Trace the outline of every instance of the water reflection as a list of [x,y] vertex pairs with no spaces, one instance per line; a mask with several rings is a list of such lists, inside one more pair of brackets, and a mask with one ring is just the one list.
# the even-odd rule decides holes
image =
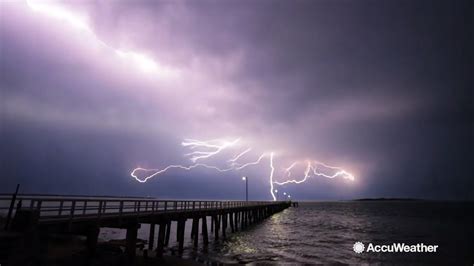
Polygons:
[[[251,262],[321,264],[343,263],[348,264],[377,263],[405,264],[434,263],[451,263],[474,261],[470,248],[470,243],[474,236],[472,225],[474,220],[468,213],[473,213],[473,203],[413,202],[322,202],[320,203],[300,203],[300,208],[290,208],[246,229],[233,234],[228,234],[227,240],[216,242],[212,241],[207,249],[193,249],[189,236],[191,224],[187,224],[185,253],[183,257],[191,257],[199,260],[226,263],[247,263]],[[399,242],[410,244],[422,243],[440,245],[440,251],[435,254],[409,254],[369,253],[355,254],[352,247],[357,240],[365,243],[388,244]],[[148,227],[143,225],[138,235],[147,240]],[[169,250],[176,250],[175,238],[173,237]],[[175,237],[175,230],[173,226],[171,235]]]
[[[464,207],[460,207],[463,203],[417,202],[327,202],[323,203],[302,203],[299,208],[291,208],[273,216],[269,219],[245,232],[235,235],[222,244],[221,250],[226,257],[225,261],[242,262],[257,262],[314,263],[346,263],[350,264],[369,263],[424,263],[455,262],[460,258],[469,256],[470,239],[473,235],[473,231],[470,225],[474,220],[464,213],[466,208],[472,209],[473,204],[464,204]],[[364,253],[357,256],[351,247],[357,240],[367,243],[388,244],[395,242],[403,242],[409,244],[423,243],[443,245],[444,250],[436,254],[382,254]],[[219,260],[219,255],[213,258]]]

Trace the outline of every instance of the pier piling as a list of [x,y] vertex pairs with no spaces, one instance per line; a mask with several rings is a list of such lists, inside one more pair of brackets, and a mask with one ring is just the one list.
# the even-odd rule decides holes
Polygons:
[[[165,236],[169,227],[165,222],[161,222],[159,225],[158,239],[157,244],[156,256],[158,257],[162,257],[165,243]],[[169,234],[168,235],[169,237]]]
[[193,238],[193,244],[194,248],[196,248],[198,247],[199,231],[199,218],[193,218],[192,222],[192,226],[194,229],[192,233],[193,235],[192,240]]
[[136,255],[137,233],[138,229],[138,224],[133,224],[128,226],[126,233],[126,248],[125,252],[129,261],[134,261],[134,259]]
[[164,245],[167,246],[169,245],[170,234],[171,228],[171,221],[168,221],[166,224],[166,232],[165,236]]
[[203,217],[202,218],[202,229],[203,243],[206,247],[207,246],[209,242],[208,238],[207,221],[207,217],[205,216]]
[[154,243],[155,229],[155,223],[151,223],[150,226],[149,236],[148,245],[148,250],[151,251],[153,250]]
[[[199,235],[202,235],[202,245],[205,249],[209,244],[209,235],[214,233],[214,240],[219,242],[219,233],[224,240],[229,234],[243,229],[295,204],[290,202],[199,201],[161,200],[149,198],[127,198],[43,195],[20,195],[13,202],[10,196],[0,197],[5,206],[12,205],[17,206],[9,230],[32,235],[65,234],[74,234],[86,236],[85,242],[89,255],[93,256],[96,249],[100,228],[106,227],[126,229],[125,250],[124,256],[129,263],[133,264],[136,254],[137,242],[137,232],[141,224],[149,224],[148,249],[142,252],[149,254],[156,247],[156,257],[162,257],[164,252],[164,247],[169,245],[171,230],[171,226],[176,223],[176,237],[179,255],[183,253],[186,221],[191,219],[191,232],[192,246],[197,249],[199,245]],[[208,217],[210,217],[210,232],[208,226]],[[23,208],[21,202],[28,207]]]
[[184,240],[185,228],[186,220],[181,218],[181,219],[178,220],[177,225],[177,234],[178,246],[178,250],[179,254],[182,254],[184,249]]

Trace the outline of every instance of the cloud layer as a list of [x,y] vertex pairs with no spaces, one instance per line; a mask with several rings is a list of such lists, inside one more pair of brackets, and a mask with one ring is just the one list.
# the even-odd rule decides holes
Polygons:
[[[86,2],[54,3],[84,18],[94,35],[32,10],[25,3],[2,3],[0,24],[2,115],[2,187],[7,188],[18,181],[30,192],[54,192],[118,194],[146,194],[172,197],[239,198],[242,193],[232,188],[241,186],[240,173],[220,174],[206,170],[187,173],[176,171],[146,184],[136,184],[128,173],[137,166],[156,168],[187,161],[179,144],[183,138],[213,139],[242,137],[258,151],[276,151],[278,164],[285,168],[294,160],[314,159],[343,167],[356,175],[356,182],[315,178],[303,186],[289,185],[284,188],[300,199],[396,196],[472,199],[472,76],[472,16],[469,12],[469,2],[436,1],[429,5],[420,1],[385,2],[313,1],[205,2]],[[176,70],[177,76],[144,72],[130,61],[124,60],[108,47],[98,44],[96,38],[121,51],[136,51],[152,59],[162,68]],[[255,176],[254,197],[268,199],[267,168],[250,169],[248,175]]]

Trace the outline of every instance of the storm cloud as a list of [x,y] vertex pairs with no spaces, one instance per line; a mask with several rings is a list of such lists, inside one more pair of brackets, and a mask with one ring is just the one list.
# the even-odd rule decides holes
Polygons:
[[[185,138],[205,139],[242,137],[258,151],[276,151],[278,167],[287,167],[291,161],[311,158],[347,169],[357,177],[354,182],[338,179],[312,178],[304,185],[288,185],[284,188],[297,199],[347,199],[359,197],[414,197],[440,199],[472,199],[473,145],[472,137],[473,33],[472,2],[468,1],[364,1],[118,1],[81,1],[54,3],[85,17],[95,36],[77,30],[60,20],[56,20],[33,11],[26,3],[1,3],[0,34],[1,142],[1,192],[10,191],[17,182],[25,192],[145,195],[173,198],[242,198],[243,188],[238,172],[222,173],[199,169],[191,172],[173,171],[142,184],[130,177],[130,171],[136,167],[161,168],[169,164],[186,162],[180,142]],[[154,59],[161,67],[180,73],[172,78],[144,73],[93,41],[93,36],[117,49],[140,52]],[[252,183],[251,192],[253,198],[268,199],[268,165],[246,171]]]

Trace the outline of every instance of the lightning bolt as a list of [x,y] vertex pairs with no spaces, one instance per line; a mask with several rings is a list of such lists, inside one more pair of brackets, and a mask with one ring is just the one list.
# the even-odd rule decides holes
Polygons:
[[[313,173],[316,175],[323,176],[329,178],[334,178],[338,176],[342,176],[344,179],[348,179],[352,181],[355,179],[353,175],[341,168],[340,167],[332,166],[326,164],[318,161],[314,161],[315,165],[313,168]],[[338,171],[335,174],[331,175],[326,174],[317,171],[317,165],[321,165],[326,168],[327,168]]]
[[[307,162],[307,166],[304,172],[304,176],[302,180],[296,180],[296,179],[284,181],[285,182],[279,182],[275,181],[274,183],[278,185],[282,185],[286,184],[291,183],[299,184],[305,182],[310,175],[310,173],[312,169],[311,163],[308,161]],[[299,162],[293,162],[289,167],[284,170],[287,174],[288,179],[291,175],[291,169],[295,167]]]
[[[281,182],[276,181],[275,184],[279,185],[283,185],[291,183],[298,184],[302,183],[307,181],[307,180],[311,175],[311,173],[317,176],[321,176],[329,178],[333,178],[341,176],[345,179],[354,180],[354,176],[348,172],[339,167],[333,166],[328,165],[321,162],[316,161],[312,162],[307,160],[307,166],[304,173],[304,177],[300,180],[295,179],[291,179]],[[333,170],[337,171],[333,174],[327,174],[323,172],[318,170],[318,165],[322,165],[324,167]],[[295,162],[290,166],[284,170],[288,173],[286,177],[290,177],[292,168],[300,162]]]
[[264,157],[268,155],[265,153],[263,153],[256,161],[243,164],[235,168],[236,170],[240,170],[244,168],[252,165],[256,165],[259,164]]
[[[170,165],[162,169],[154,169],[136,168],[132,171],[131,176],[135,178],[138,182],[143,183],[145,183],[149,179],[157,175],[164,173],[169,170],[177,168],[180,169],[189,171],[190,170],[197,167],[202,167],[216,170],[220,172],[226,172],[234,169],[232,168],[222,169],[216,166],[215,166],[199,163],[200,164],[195,164],[190,166],[176,165]],[[150,171],[154,172],[154,173],[147,176],[143,179],[141,179],[137,176],[137,172],[141,172],[140,171],[150,172]]]
[[[162,169],[148,169],[139,167],[134,169],[131,174],[138,182],[144,183],[151,178],[155,176],[166,172],[172,169],[180,169],[188,171],[195,168],[200,167],[211,169],[221,172],[227,172],[233,170],[241,170],[250,166],[259,164],[267,154],[265,153],[261,154],[256,160],[245,163],[237,163],[236,161],[245,154],[252,150],[249,148],[240,153],[233,158],[227,161],[230,165],[224,169],[217,166],[203,163],[195,163],[199,160],[207,159],[218,154],[227,148],[235,146],[240,140],[240,137],[232,141],[228,141],[219,139],[207,141],[204,141],[192,139],[185,139],[181,144],[181,145],[195,151],[185,154],[194,164],[188,166],[182,165],[170,165]],[[148,175],[144,178],[140,178],[137,174],[139,172],[154,172]],[[211,152],[207,150],[211,148]]]
[[[188,171],[193,169],[199,167],[216,170],[220,172],[227,172],[233,170],[241,170],[249,166],[259,164],[266,154],[264,153],[255,161],[243,164],[237,167],[233,166],[226,168],[220,168],[216,166],[200,163],[194,164],[189,166],[179,165],[170,165],[162,169],[149,169],[140,167],[136,168],[131,172],[131,176],[135,178],[138,182],[143,183],[147,182],[151,178],[155,176],[166,172],[172,169],[180,169]],[[154,172],[144,178],[137,177],[137,172]]]
[[[306,182],[311,175],[318,176],[323,176],[329,178],[334,178],[340,176],[346,179],[354,180],[354,176],[348,172],[339,167],[327,165],[321,162],[309,160],[305,161],[306,167],[304,171],[304,175],[302,179],[289,179],[292,175],[292,171],[297,165],[303,163],[298,161],[293,162],[289,167],[283,169],[286,177],[288,180],[284,181],[274,181],[275,174],[274,157],[274,152],[263,152],[255,161],[240,162],[244,156],[252,152],[252,147],[239,152],[233,157],[225,161],[228,165],[225,167],[221,167],[200,162],[199,164],[195,162],[199,160],[205,160],[218,155],[226,149],[236,148],[236,144],[242,139],[238,138],[230,141],[219,139],[204,141],[193,139],[185,139],[180,145],[193,151],[185,154],[193,164],[189,165],[169,165],[162,169],[149,169],[138,167],[131,172],[131,176],[137,181],[141,183],[145,183],[150,179],[158,175],[163,174],[173,169],[177,169],[189,171],[195,168],[203,168],[215,170],[219,172],[238,171],[251,166],[260,164],[264,158],[269,158],[269,166],[270,170],[269,177],[270,194],[274,202],[277,198],[275,194],[278,192],[273,185],[299,184]],[[144,172],[149,173],[144,177],[140,178],[138,174]],[[334,174],[326,173],[325,169],[335,172]],[[285,191],[284,195],[287,195]]]
[[62,22],[79,31],[85,33],[85,36],[88,36],[89,40],[109,50],[119,58],[125,60],[138,69],[145,73],[153,74],[154,75],[161,79],[174,79],[180,77],[180,71],[175,68],[161,64],[152,58],[140,52],[123,50],[115,48],[100,39],[84,17],[74,13],[60,6],[51,4],[50,2],[27,0],[26,3],[29,8],[34,12]]
[[289,167],[284,169],[287,174],[288,179],[291,175],[291,169],[295,166],[296,166],[298,162],[293,162]]
[[273,183],[274,185],[273,179],[274,171],[275,169],[273,165],[273,158],[274,154],[272,152],[270,155],[270,167],[271,169],[269,178],[270,186],[270,193],[273,199],[273,201],[276,201],[276,198],[274,192],[274,188]]
[[225,149],[229,147],[233,146],[238,142],[240,141],[240,137],[231,142],[225,141],[220,145],[214,144],[211,143],[216,141],[199,141],[190,139],[186,139],[186,140],[182,142],[182,146],[189,146],[193,149],[199,147],[210,148],[215,150],[212,151],[194,151],[184,155],[187,156],[191,156],[190,161],[195,162],[198,160],[208,158],[213,156],[219,153]]
[[227,161],[233,163],[234,163],[241,157],[252,150],[253,149],[249,148],[244,151],[240,153],[233,158]]

